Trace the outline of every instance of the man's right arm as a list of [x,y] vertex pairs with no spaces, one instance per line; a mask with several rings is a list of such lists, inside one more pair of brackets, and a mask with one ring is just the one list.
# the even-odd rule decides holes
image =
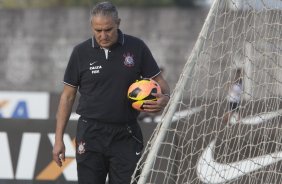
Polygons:
[[62,163],[65,159],[65,147],[63,139],[64,132],[72,110],[72,107],[74,103],[77,91],[77,88],[72,87],[68,85],[65,85],[62,93],[61,96],[58,108],[56,119],[57,119],[56,124],[55,142],[53,150],[53,159],[57,164],[57,165],[61,167]]

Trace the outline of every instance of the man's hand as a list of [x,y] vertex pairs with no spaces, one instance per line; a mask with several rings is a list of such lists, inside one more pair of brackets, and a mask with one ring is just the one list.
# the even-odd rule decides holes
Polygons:
[[157,100],[156,101],[152,101],[154,100],[144,102],[144,103],[143,107],[145,112],[158,112],[164,109],[168,102],[170,98],[169,97],[169,96],[162,94],[157,93],[153,93],[151,94],[157,98]]
[[60,168],[62,165],[62,164],[65,160],[65,146],[63,141],[55,141],[55,142],[53,150],[53,159],[57,164]]

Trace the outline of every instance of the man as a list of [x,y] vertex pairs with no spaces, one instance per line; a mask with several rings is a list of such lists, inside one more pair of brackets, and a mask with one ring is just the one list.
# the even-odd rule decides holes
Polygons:
[[236,111],[236,113],[239,109],[239,107],[241,99],[243,81],[242,78],[242,71],[239,67],[238,69],[236,69],[235,77],[234,81],[230,87],[228,93],[227,99],[229,102],[229,110],[232,111]]
[[151,78],[158,82],[161,87],[163,94],[153,94],[159,99],[156,101],[149,101],[144,105],[145,111],[158,112],[164,108],[169,99],[169,88],[167,83],[163,78],[159,68],[154,59],[150,51],[143,41],[135,37],[123,34],[119,28],[120,22],[117,11],[114,5],[108,2],[103,2],[98,4],[92,9],[90,18],[93,37],[81,43],[74,48],[65,72],[64,81],[64,86],[59,105],[57,115],[55,144],[53,150],[53,158],[59,166],[62,166],[65,156],[65,148],[63,140],[63,134],[68,121],[75,98],[78,90],[81,94],[77,110],[77,112],[80,116],[77,127],[76,144],[76,154],[78,177],[79,184],[104,184],[108,173],[110,184],[128,184],[140,157],[140,153],[143,147],[143,140],[141,131],[136,119],[139,113],[132,108],[127,96],[127,91],[129,86],[138,79],[142,78]]
[[224,119],[225,122],[228,122],[232,124],[234,123],[238,123],[240,119],[239,110],[241,100],[241,96],[243,92],[243,73],[241,68],[237,68],[235,74],[234,80],[231,84],[228,89],[227,101],[229,102],[229,111],[225,114]]

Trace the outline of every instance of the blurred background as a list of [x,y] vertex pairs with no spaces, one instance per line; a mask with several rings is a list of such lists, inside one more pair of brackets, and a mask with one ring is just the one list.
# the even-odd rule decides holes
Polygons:
[[[74,159],[75,151],[73,144],[75,133],[77,115],[73,111],[65,137],[67,152],[67,160],[63,168],[56,167],[51,156],[54,139],[55,116],[61,91],[63,87],[62,81],[65,69],[73,47],[91,36],[89,21],[89,12],[93,5],[100,1],[90,0],[0,0],[0,139],[0,184],[19,183],[76,183],[76,164]],[[117,5],[121,21],[121,30],[125,33],[138,37],[144,40],[151,50],[160,67],[164,70],[164,76],[173,90],[200,31],[209,9],[212,0],[116,0],[112,3]],[[149,115],[140,118],[140,124],[143,131],[145,142],[150,136],[159,119],[159,115],[153,116]]]

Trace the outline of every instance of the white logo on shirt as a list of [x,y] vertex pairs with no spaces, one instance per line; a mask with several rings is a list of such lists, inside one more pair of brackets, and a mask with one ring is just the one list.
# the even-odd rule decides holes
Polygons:
[[90,66],[91,66],[97,62],[98,61],[93,61],[95,62],[90,62]]
[[134,55],[129,53],[125,54],[123,54],[124,58],[125,58],[124,63],[125,66],[129,67],[133,67],[134,65]]
[[102,69],[102,66],[100,65],[96,65],[98,66],[90,66],[89,70],[90,70],[92,74],[95,74],[100,73],[100,69]]

